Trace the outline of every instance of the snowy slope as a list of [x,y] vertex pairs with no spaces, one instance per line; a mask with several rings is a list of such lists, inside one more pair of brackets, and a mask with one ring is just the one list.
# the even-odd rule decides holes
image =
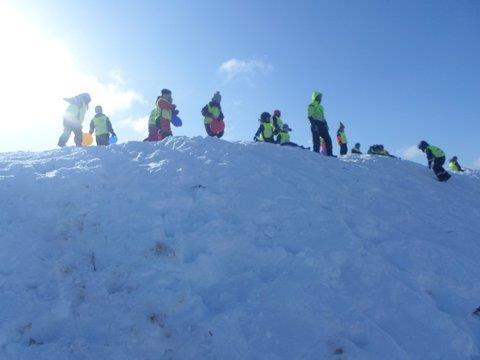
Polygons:
[[478,173],[454,175],[448,183],[438,183],[426,167],[407,161],[369,156],[338,159],[328,158],[306,151],[267,144],[232,143],[210,138],[173,138],[162,143],[130,143],[103,148],[77,149],[73,148],[37,153],[0,153],[0,359],[480,359],[480,318],[471,315],[480,302],[480,177]]

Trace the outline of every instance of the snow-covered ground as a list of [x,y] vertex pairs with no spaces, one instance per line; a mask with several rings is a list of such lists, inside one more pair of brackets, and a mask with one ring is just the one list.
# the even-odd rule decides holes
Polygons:
[[476,172],[454,175],[448,183],[439,183],[425,166],[396,159],[366,156],[337,159],[320,156],[311,152],[268,144],[232,143],[216,139],[178,137],[157,144],[134,142],[102,148],[66,149],[36,153],[0,153],[0,359],[446,359],[480,359],[480,318],[471,315],[480,302],[480,175]]

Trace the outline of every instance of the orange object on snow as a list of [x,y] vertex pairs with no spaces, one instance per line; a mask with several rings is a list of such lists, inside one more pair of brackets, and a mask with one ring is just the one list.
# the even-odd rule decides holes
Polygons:
[[85,147],[92,145],[93,141],[93,136],[89,133],[83,133],[82,136],[82,146]]

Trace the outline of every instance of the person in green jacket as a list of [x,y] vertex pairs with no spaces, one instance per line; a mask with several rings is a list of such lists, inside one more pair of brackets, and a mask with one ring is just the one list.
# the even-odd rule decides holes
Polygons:
[[285,146],[298,147],[304,149],[310,149],[305,147],[292,142],[291,142],[290,138],[290,134],[289,134],[292,130],[289,126],[288,124],[284,124],[283,123],[282,128],[278,134],[277,133],[276,143],[280,144],[281,146]]
[[288,124],[283,124],[281,129],[278,133],[277,135],[276,142],[281,145],[290,144],[290,132],[292,131]]
[[347,140],[346,134],[345,131],[345,127],[343,123],[341,121],[339,127],[339,129],[337,131],[337,143],[339,144],[340,148],[340,155],[345,155],[348,153]]
[[351,149],[351,153],[354,154],[361,155],[362,153],[360,149],[361,145],[360,143],[356,143],[354,147]]
[[433,145],[428,144],[426,141],[423,140],[419,143],[418,148],[427,155],[428,167],[433,170],[439,181],[444,182],[448,180],[451,176],[443,167],[445,160],[445,153],[439,148]]
[[222,111],[221,105],[221,101],[222,97],[218,90],[213,96],[211,101],[203,107],[201,112],[204,117],[204,123],[205,129],[208,135],[208,136],[222,138],[224,131],[217,133],[214,132],[211,127],[212,122],[217,121],[224,121],[224,115]]
[[109,145],[110,133],[112,136],[116,136],[109,118],[103,114],[103,110],[101,106],[95,106],[95,115],[92,119],[90,123],[90,128],[89,132],[91,135],[95,131],[96,140],[97,146],[105,146]]
[[333,156],[332,149],[332,141],[328,131],[329,129],[324,114],[324,109],[321,103],[322,99],[322,95],[320,92],[314,91],[312,95],[312,99],[308,107],[308,118],[310,122],[311,126],[312,137],[313,147],[313,151],[320,152],[320,137],[324,140],[326,147],[327,156]]
[[272,143],[275,143],[273,126],[271,122],[271,114],[267,112],[263,112],[261,115],[260,120],[259,118],[260,125],[253,139],[255,142],[260,141]]
[[396,158],[396,157],[392,155],[386,150],[385,151],[384,145],[379,144],[377,145],[372,145],[367,152],[370,155],[377,155],[386,156],[394,158]]
[[448,166],[450,170],[457,172],[463,172],[466,170],[462,169],[462,168],[458,162],[458,159],[456,155],[449,160],[449,164]]
[[284,124],[282,119],[280,110],[274,110],[272,118],[272,123],[274,130],[274,135],[276,135],[276,136],[283,130],[283,126]]
[[58,141],[58,147],[64,147],[68,141],[70,137],[72,132],[74,133],[74,141],[77,147],[82,147],[82,127],[85,115],[92,97],[87,93],[83,93],[71,98],[66,98],[63,100],[68,101],[69,105],[63,117],[63,124],[64,130]]
[[170,124],[172,120],[172,117],[178,115],[179,111],[173,103],[172,93],[171,90],[165,88],[161,90],[161,95],[157,97],[155,108],[151,112],[148,121],[148,128],[149,136],[143,141],[153,142],[160,141],[169,136],[173,136]]

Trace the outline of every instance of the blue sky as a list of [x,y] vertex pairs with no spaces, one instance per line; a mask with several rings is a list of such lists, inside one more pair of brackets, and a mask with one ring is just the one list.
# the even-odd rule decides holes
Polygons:
[[[30,65],[22,52],[10,51],[10,73],[0,74],[12,77],[12,67],[26,83],[22,88],[33,86],[46,115],[35,120],[35,126],[23,126],[21,132],[11,124],[12,119],[1,118],[0,151],[54,148],[61,129],[61,118],[65,105],[60,98],[84,91],[99,95],[92,103],[102,102],[122,140],[141,140],[146,134],[143,118],[147,116],[159,91],[165,87],[170,88],[184,123],[184,127],[173,130],[176,135],[205,135],[200,110],[217,89],[222,93],[228,140],[251,140],[258,125],[258,115],[264,111],[282,110],[284,119],[293,129],[292,140],[310,146],[306,107],[313,89],[323,92],[326,115],[333,137],[340,121],[345,123],[350,144],[360,142],[365,151],[370,144],[383,143],[389,151],[423,162],[410,148],[423,139],[443,148],[448,156],[457,155],[464,165],[480,167],[480,149],[477,145],[480,128],[480,1],[298,1],[294,2],[262,1],[74,1],[15,0],[8,6],[21,19],[9,35],[14,39],[22,31],[22,21],[35,25],[35,33],[45,45],[32,56]],[[45,92],[41,89],[50,70],[52,78],[66,72]],[[58,72],[64,52],[71,59],[72,65]],[[43,61],[56,66],[39,67],[35,59],[37,52]],[[22,66],[36,70],[28,77],[24,75]],[[63,44],[50,52],[50,42]],[[17,69],[16,55],[24,59]],[[27,49],[30,36],[25,35]],[[16,97],[23,95],[19,88]]]

